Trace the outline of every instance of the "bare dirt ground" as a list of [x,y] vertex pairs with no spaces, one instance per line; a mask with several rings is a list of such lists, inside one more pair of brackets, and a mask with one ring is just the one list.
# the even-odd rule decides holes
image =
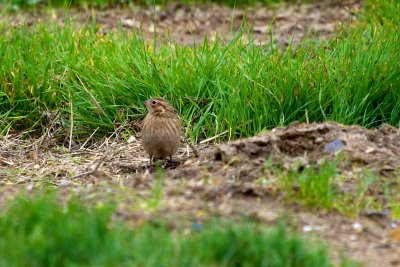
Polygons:
[[[400,130],[386,125],[373,130],[355,126],[350,127],[332,123],[318,124],[295,124],[286,128],[277,128],[254,137],[220,145],[206,143],[197,146],[202,155],[197,159],[189,148],[181,147],[177,157],[180,164],[159,174],[153,166],[148,167],[148,160],[141,147],[139,138],[130,138],[128,142],[116,134],[98,142],[76,143],[71,150],[45,135],[41,138],[28,140],[23,135],[9,134],[0,138],[0,207],[5,208],[8,200],[19,193],[30,194],[43,188],[54,187],[67,197],[72,193],[93,204],[111,201],[117,204],[117,216],[134,225],[158,218],[168,220],[173,226],[179,220],[200,223],[210,217],[219,216],[234,218],[250,217],[268,225],[275,224],[284,213],[298,227],[298,231],[316,235],[326,241],[332,250],[332,257],[337,260],[343,254],[370,266],[400,266],[400,221],[394,220],[387,208],[388,203],[382,202],[383,211],[362,210],[358,216],[347,217],[335,212],[313,210],[285,201],[284,194],[277,185],[279,177],[272,169],[277,168],[284,171],[296,169],[299,173],[308,166],[318,166],[323,158],[333,160],[339,152],[345,160],[340,162],[337,171],[347,179],[339,188],[344,191],[351,191],[362,178],[361,169],[367,169],[398,188],[400,175]],[[174,40],[180,44],[192,44],[194,40],[201,42],[206,34],[212,41],[217,34],[229,41],[240,27],[244,17],[254,29],[253,36],[257,42],[266,43],[270,41],[270,25],[275,40],[286,46],[292,38],[297,44],[306,36],[327,39],[343,24],[353,22],[362,7],[362,0],[347,1],[327,1],[304,5],[279,5],[273,8],[268,7],[230,8],[216,5],[194,6],[173,6],[168,9],[156,9],[158,39],[163,41]],[[120,20],[122,27],[136,31],[142,29],[144,38],[152,39],[154,28],[153,9],[122,9],[94,10],[100,32],[117,30]],[[64,11],[46,11],[6,14],[0,20],[4,29],[24,24],[32,25],[39,21],[57,21],[61,25],[65,17]],[[68,14],[81,23],[90,19],[92,11],[74,9]],[[369,190],[368,195],[380,201],[383,189],[377,184],[376,190]]]
[[[211,42],[218,36],[228,41],[242,28],[242,24],[245,18],[252,31],[250,36],[247,31],[243,34],[245,39],[250,39],[263,44],[270,43],[271,34],[274,41],[282,45],[288,45],[292,40],[295,45],[299,43],[306,37],[321,40],[328,39],[339,27],[347,25],[355,20],[363,5],[361,0],[348,0],[344,1],[332,0],[327,0],[319,2],[299,5],[287,4],[281,4],[271,7],[260,6],[244,8],[240,7],[234,8],[214,4],[202,5],[172,5],[167,8],[156,7],[157,37],[161,42],[170,41],[185,44],[202,43],[206,34]],[[101,33],[116,30],[121,24],[123,28],[132,30],[137,33],[141,32],[146,39],[152,40],[154,33],[154,8],[145,9],[137,7],[133,8],[119,8],[96,10],[73,9],[69,11],[68,16],[79,23],[90,22],[94,14]],[[6,14],[0,21],[4,24],[3,28],[24,25],[33,25],[39,21],[50,22],[55,20],[62,25],[67,15],[64,11],[56,10],[38,10],[22,13]]]
[[[63,146],[49,146],[46,140],[39,139],[27,141],[11,135],[0,138],[0,206],[4,207],[10,198],[20,192],[28,194],[44,187],[56,187],[67,197],[72,193],[83,198],[86,202],[96,204],[111,200],[117,204],[117,216],[134,225],[158,218],[176,225],[183,221],[200,223],[208,218],[218,216],[233,218],[250,217],[268,225],[276,223],[285,213],[297,227],[299,231],[314,234],[326,241],[332,249],[332,257],[337,260],[342,254],[363,262],[367,266],[398,266],[400,262],[400,222],[393,219],[383,203],[383,211],[363,209],[358,216],[347,217],[335,212],[312,210],[283,200],[284,192],[276,186],[279,177],[272,169],[297,170],[300,174],[303,167],[320,165],[322,157],[331,160],[339,153],[346,159],[336,169],[346,178],[346,182],[340,185],[342,190],[347,190],[364,178],[359,169],[367,169],[398,187],[400,174],[400,130],[386,125],[370,130],[356,126],[344,126],[336,123],[308,124],[295,123],[288,127],[282,127],[262,133],[252,138],[240,140],[220,145],[203,144],[197,146],[201,154],[197,159],[189,149],[183,146],[176,157],[181,163],[177,168],[166,170],[162,175],[148,164],[148,160],[141,148],[140,140],[132,137],[128,142],[114,136],[89,145],[77,144],[70,152]],[[378,186],[376,190],[367,193],[378,200],[383,189]]]

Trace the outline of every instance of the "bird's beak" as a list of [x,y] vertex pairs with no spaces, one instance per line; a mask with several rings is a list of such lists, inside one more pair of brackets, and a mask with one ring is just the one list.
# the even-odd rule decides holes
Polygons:
[[144,105],[148,106],[148,100],[145,101],[141,103],[145,104]]

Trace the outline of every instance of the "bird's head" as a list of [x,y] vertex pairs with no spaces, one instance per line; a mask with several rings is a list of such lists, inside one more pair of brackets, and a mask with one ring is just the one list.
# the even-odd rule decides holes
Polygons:
[[173,107],[164,99],[162,98],[152,98],[148,100],[144,102],[144,103],[151,114],[156,115],[164,116],[173,113],[171,114],[175,114],[174,111]]

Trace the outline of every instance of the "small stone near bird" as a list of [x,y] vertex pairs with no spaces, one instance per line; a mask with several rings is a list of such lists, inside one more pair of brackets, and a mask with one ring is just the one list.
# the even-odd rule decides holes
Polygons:
[[129,144],[134,143],[137,141],[136,137],[134,136],[130,136],[127,141]]

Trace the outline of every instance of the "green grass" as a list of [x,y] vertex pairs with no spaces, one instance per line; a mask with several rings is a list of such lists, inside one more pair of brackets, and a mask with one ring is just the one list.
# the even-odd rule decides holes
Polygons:
[[279,192],[289,205],[295,203],[316,210],[320,210],[328,212],[334,210],[346,216],[358,216],[362,213],[367,211],[382,212],[390,212],[393,219],[399,218],[399,186],[395,181],[399,179],[396,177],[386,178],[365,169],[361,170],[358,174],[349,175],[345,173],[342,173],[338,170],[346,168],[337,168],[342,157],[339,157],[331,162],[324,160],[319,166],[310,166],[300,170],[295,168],[288,171],[277,170],[273,170],[279,176],[278,183]]
[[[398,172],[393,173],[393,176],[385,177],[374,171],[347,164],[345,159],[340,153],[335,160],[322,159],[319,164],[307,166],[303,166],[300,161],[297,167],[295,163],[289,170],[284,170],[273,166],[269,160],[265,166],[276,178],[275,182],[268,184],[275,189],[276,195],[282,197],[288,205],[298,204],[302,206],[315,211],[330,212],[335,211],[348,217],[357,217],[368,212],[387,213],[396,221],[400,216],[400,185],[396,182],[400,177]],[[264,176],[259,181],[265,184]],[[353,171],[348,171],[350,167]]]
[[291,170],[287,173],[283,172],[279,180],[285,190],[285,198],[291,201],[295,200],[307,206],[315,208],[332,209],[339,197],[340,199],[338,189],[333,187],[338,175],[336,170],[337,162],[335,161],[329,163],[326,161],[318,167],[311,166],[306,168],[300,172],[297,170]]
[[13,28],[0,36],[0,132],[4,132],[10,127],[17,130],[41,129],[45,110],[60,110],[63,128],[68,132],[71,105],[73,106],[74,134],[79,137],[87,137],[99,126],[97,134],[103,135],[114,130],[113,121],[117,118],[121,121],[138,119],[145,114],[145,109],[141,102],[152,96],[165,96],[177,109],[182,118],[191,125],[187,130],[194,139],[216,135],[226,130],[230,133],[223,138],[234,138],[253,135],[259,131],[295,121],[318,121],[333,120],[347,124],[356,124],[372,127],[385,123],[400,126],[400,71],[399,4],[395,1],[369,0],[367,5],[365,18],[328,42],[305,41],[300,47],[280,50],[273,46],[263,47],[241,41],[240,35],[228,44],[218,41],[211,43],[206,39],[193,47],[161,45],[157,50],[149,43],[122,30],[105,35],[98,33],[95,22],[82,28],[68,22],[62,27],[40,24],[29,28],[25,27]]
[[108,205],[88,208],[75,199],[60,205],[52,193],[45,196],[37,196],[29,198],[19,197],[12,201],[7,209],[0,214],[0,266],[118,266],[280,266],[319,266],[332,266],[325,247],[318,242],[305,239],[286,229],[282,223],[275,227],[267,230],[261,225],[246,221],[234,223],[226,220],[214,220],[204,224],[187,225],[190,234],[183,234],[184,229],[168,230],[168,227],[156,223],[143,225],[133,229],[129,229],[121,223],[111,220],[113,209]]

